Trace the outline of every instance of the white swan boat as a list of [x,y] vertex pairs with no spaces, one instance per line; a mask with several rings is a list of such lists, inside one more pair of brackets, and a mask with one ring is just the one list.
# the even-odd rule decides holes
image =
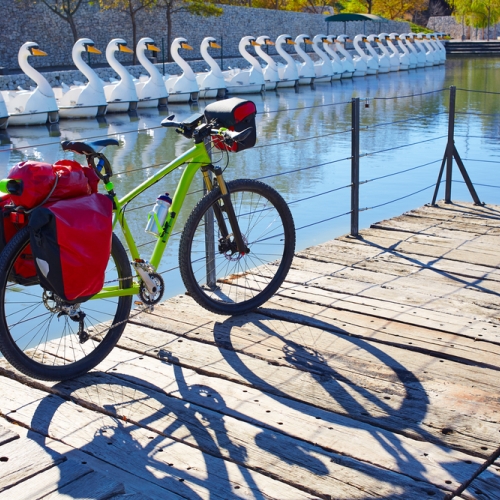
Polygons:
[[257,59],[246,51],[246,46],[254,46],[258,45],[254,36],[244,36],[239,43],[239,51],[243,58],[251,64],[250,68],[242,69],[236,68],[229,70],[223,72],[227,87],[229,93],[259,93],[265,90],[265,81],[262,69]]
[[196,73],[196,79],[199,89],[199,98],[205,99],[224,98],[227,92],[226,84],[221,70],[218,64],[208,52],[208,48],[217,49],[221,49],[221,46],[216,43],[216,39],[212,37],[207,37],[202,40],[200,51],[203,58],[211,69],[207,72]]
[[[390,33],[388,42],[390,45],[392,50],[399,56],[400,70],[408,70],[410,67],[410,60],[409,53],[406,47],[402,44],[398,33]],[[394,44],[397,43],[398,47]],[[397,48],[400,47],[401,51]]]
[[[383,52],[387,55],[390,65],[389,71],[393,72],[395,71],[399,71],[400,67],[399,51],[395,51],[389,42],[390,40],[389,34],[385,33],[380,33],[378,36],[381,42],[379,46]],[[383,44],[384,40],[387,44],[385,47]]]
[[404,33],[399,34],[398,44],[399,44],[401,48],[407,52],[410,61],[409,65],[409,69],[415,69],[418,65],[418,61],[417,52],[410,40],[409,36]]
[[[349,40],[347,35],[340,35],[335,38],[335,49],[340,55],[340,59],[344,70],[341,78],[349,78],[353,76],[356,70],[354,64],[351,54],[345,49],[345,43]],[[363,76],[359,74],[355,76]]]
[[339,56],[335,49],[335,36],[329,35],[327,38],[327,43],[323,43],[323,48],[326,53],[330,56],[331,60],[332,68],[333,72],[332,76],[332,80],[340,80],[344,71],[343,65]]
[[62,83],[60,87],[54,87],[53,89],[59,110],[59,114],[61,118],[92,118],[98,116],[104,116],[107,108],[107,103],[104,91],[104,86],[102,81],[95,72],[83,59],[82,54],[87,53],[101,54],[101,51],[94,47],[94,42],[88,38],[82,38],[75,43],[72,50],[72,57],[75,65],[87,79],[88,83],[84,85],[77,84],[69,86]]
[[165,108],[167,105],[168,94],[164,82],[163,77],[156,67],[146,56],[145,51],[159,52],[160,50],[155,44],[154,39],[147,37],[139,39],[136,49],[137,58],[141,64],[148,73],[149,77],[145,75],[140,77],[138,81],[134,81],[138,99],[138,108],[154,108],[158,107]]
[[417,56],[417,67],[425,67],[427,64],[426,52],[425,47],[417,42],[415,33],[408,33],[407,36],[410,43],[409,47],[412,47],[415,52]]
[[315,75],[314,62],[301,46],[302,42],[306,48],[308,44],[309,45],[313,45],[313,43],[308,35],[300,34],[295,39],[295,49],[297,53],[303,62],[295,61],[295,62],[299,76],[299,85],[310,85],[314,81]]
[[329,42],[326,36],[322,34],[317,34],[313,39],[313,43],[312,47],[314,52],[318,55],[319,59],[314,62],[315,73],[316,75],[315,79],[315,83],[324,83],[331,82],[333,73],[332,61],[325,52],[319,46],[320,43],[324,44],[328,44]]
[[132,76],[119,61],[115,58],[115,52],[134,53],[131,49],[127,47],[127,42],[119,37],[111,40],[108,44],[106,50],[106,58],[110,66],[118,75],[121,79],[104,85],[104,89],[106,100],[108,104],[107,109],[107,113],[134,111],[137,107],[138,98],[134,80]]
[[254,48],[257,55],[268,64],[262,65],[262,69],[264,77],[266,90],[276,90],[277,83],[280,79],[278,70],[278,66],[275,60],[267,53],[263,50],[263,46],[272,46],[276,45],[272,41],[269,36],[265,35],[257,37],[256,41],[258,45],[255,45]]
[[424,33],[419,33],[415,35],[414,41],[415,40],[419,48],[425,55],[425,66],[430,67],[434,65],[434,52],[431,46],[428,44]]
[[353,41],[353,45],[357,55],[352,56],[353,61],[355,69],[353,76],[356,77],[361,76],[365,76],[368,74],[374,74],[369,72],[368,63],[369,57],[363,49],[359,45],[361,42],[366,43],[367,39],[365,35],[359,34],[354,37]]
[[437,64],[443,64],[445,60],[445,58],[443,58],[443,53],[441,49],[442,46],[443,50],[444,48],[441,44],[441,47],[438,38],[435,33],[430,33],[426,35],[429,41],[429,42],[433,47],[435,51],[435,61],[437,61]]
[[283,47],[284,44],[291,45],[295,45],[295,41],[287,34],[281,34],[276,41],[276,49],[281,58],[286,61],[286,64],[278,63],[278,71],[280,80],[277,84],[277,87],[293,87],[298,84],[299,76],[295,61],[290,54],[285,51]]
[[371,35],[367,38],[376,42],[380,51],[379,58],[379,73],[387,73],[391,71],[390,57],[390,53],[384,45],[382,39],[377,35]]
[[376,35],[372,34],[367,36],[367,39],[365,43],[366,48],[369,53],[369,57],[367,62],[368,70],[368,74],[378,74],[380,71],[380,56],[372,45],[373,42],[376,42]]
[[182,75],[172,75],[164,77],[165,85],[169,95],[168,100],[169,103],[178,103],[197,102],[199,95],[199,89],[195,74],[187,62],[180,56],[179,51],[181,48],[187,50],[193,50],[185,38],[179,37],[174,39],[171,45],[171,54],[173,59],[182,70]]
[[37,87],[32,90],[2,91],[2,93],[9,116],[9,126],[22,125],[37,125],[47,123],[55,123],[59,121],[59,116],[57,104],[53,90],[47,80],[36,70],[29,64],[28,57],[33,56],[43,56],[47,55],[44,51],[40,50],[38,44],[34,42],[26,42],[20,49],[18,53],[18,63],[23,72],[36,83]]

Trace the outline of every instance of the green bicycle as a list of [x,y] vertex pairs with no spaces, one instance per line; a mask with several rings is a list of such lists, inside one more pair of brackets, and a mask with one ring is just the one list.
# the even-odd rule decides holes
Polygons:
[[[239,132],[230,131],[215,120],[209,120],[201,114],[176,123],[173,115],[162,122],[164,126],[173,127],[187,138],[193,139],[195,145],[123,197],[117,196],[112,181],[112,167],[102,151],[106,147],[120,145],[116,139],[105,139],[91,143],[79,142],[65,142],[62,149],[85,155],[87,163],[103,181],[106,190],[114,201],[114,227],[120,225],[128,254],[119,238],[113,232],[111,253],[102,290],[85,303],[70,306],[43,288],[36,277],[24,284],[12,279],[16,264],[25,254],[30,241],[28,227],[21,229],[10,241],[0,255],[0,350],[11,364],[28,376],[44,380],[63,380],[84,374],[103,360],[117,343],[129,319],[134,295],[138,295],[140,305],[136,312],[151,308],[163,298],[164,280],[157,270],[183,204],[196,173],[201,169],[207,193],[197,204],[188,218],[181,236],[179,250],[179,263],[181,275],[188,293],[198,304],[215,313],[231,315],[249,312],[260,306],[276,292],[285,279],[291,264],[295,247],[295,227],[288,205],[277,191],[260,181],[248,179],[225,181],[221,167],[212,164],[209,152],[210,137],[224,149],[231,149],[256,131],[249,128]],[[126,218],[126,207],[128,203],[181,165],[185,167],[174,194],[164,222],[157,227],[157,241],[148,261],[141,256]]]

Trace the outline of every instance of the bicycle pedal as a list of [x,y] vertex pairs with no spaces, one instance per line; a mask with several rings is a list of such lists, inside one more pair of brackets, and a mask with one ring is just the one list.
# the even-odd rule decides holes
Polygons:
[[143,312],[150,313],[152,313],[154,310],[154,305],[148,305],[141,301],[134,301],[134,304],[143,310]]

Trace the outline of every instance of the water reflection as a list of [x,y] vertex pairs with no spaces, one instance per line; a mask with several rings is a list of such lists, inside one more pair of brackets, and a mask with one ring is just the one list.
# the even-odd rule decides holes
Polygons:
[[[298,249],[303,248],[348,232],[349,217],[341,217],[324,224],[314,225],[318,221],[334,217],[350,210],[350,193],[348,189],[332,191],[350,184],[351,128],[351,98],[361,97],[361,179],[367,181],[380,177],[385,178],[361,185],[360,206],[369,208],[407,195],[435,182],[446,142],[449,91],[445,90],[451,85],[466,89],[496,92],[495,71],[500,65],[500,60],[483,58],[478,60],[448,60],[446,66],[428,68],[336,82],[314,88],[284,89],[250,97],[257,105],[258,142],[256,148],[231,156],[226,174],[227,178],[263,178],[280,191],[291,204],[298,231]],[[59,141],[93,139],[111,136],[120,139],[120,148],[108,147],[107,152],[116,173],[115,182],[118,193],[125,193],[153,174],[157,169],[191,146],[190,142],[172,130],[160,126],[161,119],[172,113],[180,120],[204,110],[205,102],[192,105],[172,105],[167,112],[144,108],[135,116],[124,114],[109,115],[102,120],[65,120],[56,128],[37,127],[9,128],[0,138],[0,166],[4,176],[15,162],[30,159],[52,162],[66,156],[60,148]],[[462,157],[497,160],[496,138],[500,129],[500,104],[497,94],[458,91],[457,96],[457,147]],[[181,172],[177,171],[128,205],[127,216],[147,259],[152,239],[143,232],[149,210],[159,193],[174,191]],[[432,189],[376,209],[362,212],[361,228],[374,221],[391,216],[431,201]],[[500,184],[491,180],[491,164],[468,162],[466,166],[474,183]],[[180,231],[188,214],[201,195],[202,180],[199,176],[180,215],[176,231]],[[165,274],[168,296],[184,290],[175,271]],[[161,272],[177,266],[177,249],[175,240],[162,262]],[[480,198],[491,203],[498,202],[498,189],[477,188]],[[453,198],[469,200],[468,192],[458,184],[454,186]],[[415,166],[415,171],[392,177],[383,177]],[[215,150],[214,160],[221,159],[224,166],[228,159]]]

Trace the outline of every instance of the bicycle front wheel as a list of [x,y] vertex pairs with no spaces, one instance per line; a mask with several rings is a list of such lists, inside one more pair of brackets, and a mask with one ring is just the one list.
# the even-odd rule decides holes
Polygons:
[[[88,338],[79,333],[79,323],[65,313],[60,299],[40,286],[37,276],[21,279],[16,273],[26,256],[30,240],[27,226],[13,237],[0,256],[0,350],[9,362],[20,371],[33,378],[56,381],[72,378],[85,373],[94,367],[107,356],[119,339],[126,325],[131,310],[132,296],[90,300],[80,305],[80,310],[85,313],[84,328]],[[111,253],[105,276],[105,283],[110,281],[124,289],[132,285],[131,267],[125,250],[117,236],[113,233]]]
[[[288,205],[278,192],[260,181],[244,179],[227,182],[231,201],[243,239],[250,252],[241,254],[237,250],[220,189],[216,188],[206,195],[193,210],[186,224],[180,241],[179,254],[180,272],[188,293],[203,307],[215,313],[224,314],[242,314],[253,310],[269,299],[278,289],[285,279],[293,258],[295,246],[295,227]],[[227,232],[220,227],[227,227]]]

